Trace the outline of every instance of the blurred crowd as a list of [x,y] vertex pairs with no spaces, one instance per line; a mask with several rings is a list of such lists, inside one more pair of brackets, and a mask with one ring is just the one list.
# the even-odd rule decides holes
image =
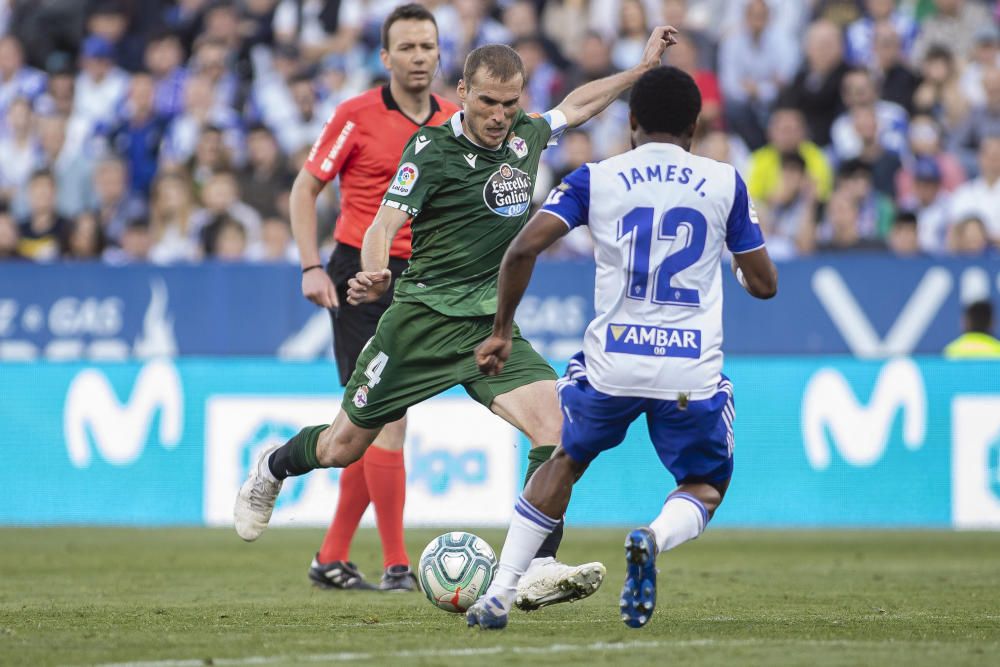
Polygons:
[[[682,31],[666,61],[692,74],[704,97],[694,152],[734,164],[746,179],[775,259],[827,252],[883,252],[900,256],[989,255],[1000,249],[1000,2],[959,0],[426,0],[439,25],[441,61],[435,92],[452,98],[466,53],[483,43],[500,42],[515,46],[530,75],[522,104],[528,110],[550,109],[572,88],[635,64],[654,25],[671,24]],[[398,2],[383,0],[0,0],[0,260],[101,259],[106,262],[297,261],[287,218],[291,182],[330,113],[340,101],[386,80],[378,55],[380,23]],[[573,130],[544,157],[535,195],[539,202],[560,178],[578,166],[629,149],[627,103],[621,99],[584,127]],[[321,196],[322,239],[329,239],[337,211],[336,184]],[[588,254],[585,235],[570,235],[556,256]]]

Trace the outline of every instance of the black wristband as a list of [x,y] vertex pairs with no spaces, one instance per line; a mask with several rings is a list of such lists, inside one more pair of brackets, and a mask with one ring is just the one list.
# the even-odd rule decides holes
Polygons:
[[302,273],[304,274],[309,271],[315,269],[320,269],[324,268],[322,264],[315,264],[317,265],[312,265],[304,268],[302,269]]

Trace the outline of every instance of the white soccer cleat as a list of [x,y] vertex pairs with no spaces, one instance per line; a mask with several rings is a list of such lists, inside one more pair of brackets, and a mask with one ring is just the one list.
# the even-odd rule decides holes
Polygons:
[[594,594],[601,585],[606,573],[606,567],[598,561],[575,566],[569,566],[550,558],[533,562],[519,583],[514,604],[523,611],[530,611],[549,605],[579,600]]
[[241,487],[237,496],[234,509],[234,519],[236,531],[241,538],[247,541],[257,540],[267,526],[283,482],[274,478],[267,467],[269,456],[281,445],[276,445],[263,452],[251,470],[248,478]]

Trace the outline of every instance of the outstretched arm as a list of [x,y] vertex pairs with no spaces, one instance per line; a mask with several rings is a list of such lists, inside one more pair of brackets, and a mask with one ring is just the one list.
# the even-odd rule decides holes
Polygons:
[[588,83],[572,91],[556,108],[565,115],[569,128],[580,125],[601,112],[624,91],[636,83],[645,72],[660,65],[662,56],[667,48],[676,43],[675,35],[678,31],[670,26],[661,26],[654,29],[645,48],[641,61],[629,70]]
[[475,349],[477,366],[485,375],[496,375],[500,373],[511,351],[514,314],[530,281],[537,256],[569,231],[565,222],[552,214],[540,210],[524,227],[505,252],[500,269],[498,288],[498,307],[491,336]]
[[362,271],[349,281],[348,300],[352,305],[376,301],[388,288],[391,282],[391,273],[388,268],[391,243],[397,233],[409,218],[408,214],[400,209],[381,205],[371,225],[365,234],[361,250],[361,261]]

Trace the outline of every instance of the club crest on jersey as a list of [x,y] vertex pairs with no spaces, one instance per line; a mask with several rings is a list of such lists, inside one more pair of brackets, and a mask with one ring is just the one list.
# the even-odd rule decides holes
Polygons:
[[612,324],[607,326],[605,351],[646,356],[699,358],[701,350],[701,332],[696,330],[667,328],[632,324]]
[[368,385],[361,385],[353,397],[353,403],[358,409],[366,407],[368,403],[367,397],[369,389]]
[[408,162],[400,166],[388,190],[389,193],[404,196],[409,195],[419,176],[419,170],[415,164]]
[[504,164],[491,175],[485,184],[483,193],[484,201],[489,209],[499,215],[506,217],[516,217],[526,212],[529,208],[532,190],[532,183],[529,174],[508,164]]
[[513,135],[509,141],[508,145],[518,158],[524,159],[528,154],[528,146],[525,140],[517,135]]

